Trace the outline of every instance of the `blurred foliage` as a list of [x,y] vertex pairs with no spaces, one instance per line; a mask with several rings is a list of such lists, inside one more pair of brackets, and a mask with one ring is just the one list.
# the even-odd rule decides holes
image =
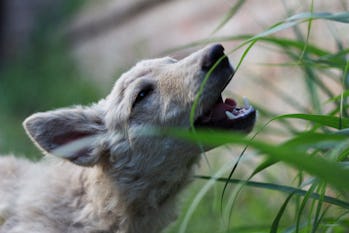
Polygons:
[[[227,144],[241,145],[243,149],[238,159],[230,163],[225,162],[212,176],[197,176],[197,178],[206,180],[206,182],[197,182],[193,196],[189,200],[180,221],[167,232],[302,232],[335,232],[342,233],[349,231],[349,147],[348,132],[349,122],[348,89],[349,51],[347,42],[337,34],[332,33],[333,38],[327,38],[336,42],[337,50],[329,50],[326,45],[320,45],[315,41],[310,40],[313,21],[322,21],[318,25],[332,28],[341,23],[349,24],[349,12],[316,12],[312,0],[308,12],[295,13],[278,22],[257,35],[236,35],[224,37],[213,37],[191,43],[174,50],[215,42],[229,41],[240,42],[238,46],[227,53],[233,53],[244,47],[237,69],[243,65],[245,57],[252,52],[255,44],[263,44],[288,57],[287,61],[282,61],[278,64],[266,64],[272,69],[282,68],[286,67],[301,71],[303,84],[308,95],[308,105],[304,106],[305,101],[300,104],[295,98],[273,87],[273,82],[277,82],[277,77],[263,80],[263,86],[283,100],[284,104],[294,107],[295,114],[280,115],[267,105],[257,107],[260,114],[256,133],[249,139],[237,134],[197,130],[189,133],[184,130],[173,129],[161,132],[198,143],[216,146]],[[232,7],[217,28],[223,27],[235,14],[241,1],[237,1],[236,5]],[[255,162],[248,164],[247,173],[243,176],[236,174],[245,163],[253,158]],[[287,30],[293,30],[293,37],[280,36],[276,33]],[[328,80],[334,81],[339,88],[335,90],[328,88],[326,84]],[[287,172],[290,176],[289,180],[276,178],[282,172]],[[279,123],[278,131],[273,128],[275,121]],[[263,181],[268,175],[271,182]],[[253,181],[254,178],[262,179],[262,182]],[[261,85],[261,81],[256,79],[256,85]],[[251,187],[259,189],[252,192]],[[275,142],[269,138],[278,138]],[[262,160],[255,160],[259,156]]]
[[21,123],[26,117],[35,112],[49,110],[55,108],[67,106],[74,104],[85,104],[97,100],[100,95],[99,90],[91,84],[91,81],[84,79],[78,71],[69,52],[69,48],[68,41],[64,41],[58,31],[62,29],[61,27],[79,7],[83,1],[63,1],[60,6],[55,8],[51,11],[42,12],[36,20],[36,26],[32,32],[29,45],[20,55],[4,62],[0,70],[0,91],[1,95],[0,102],[0,151],[2,154],[7,153],[12,153],[16,155],[20,155],[24,154],[31,158],[37,158],[41,153],[34,147],[25,134],[23,129]]

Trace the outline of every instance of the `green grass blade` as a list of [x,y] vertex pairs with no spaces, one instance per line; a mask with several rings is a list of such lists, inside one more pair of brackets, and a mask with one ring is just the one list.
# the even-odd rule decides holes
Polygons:
[[235,73],[238,70],[243,61],[250,50],[254,45],[257,41],[258,40],[253,40],[255,41],[252,41],[244,51],[235,69]]
[[[255,140],[251,141],[238,134],[232,134],[224,132],[213,132],[211,131],[189,132],[185,130],[174,129],[163,133],[172,135],[172,136],[198,143],[202,143],[206,145],[218,146],[220,145],[229,143],[241,145],[249,145],[257,150],[271,159],[282,161],[292,166],[305,171],[322,179],[340,190],[349,190],[347,183],[349,179],[349,170],[345,169],[337,163],[320,157],[310,157],[304,152],[300,152],[291,147],[279,145],[277,146],[260,141]],[[346,139],[346,137],[339,135],[333,135],[334,140],[342,141]],[[333,175],[328,176],[328,172]],[[329,139],[325,137],[325,141]]]
[[[197,175],[194,177],[200,179],[209,180],[214,179],[215,181],[222,182],[228,182],[234,184],[240,184],[242,183],[249,187],[264,189],[281,192],[283,193],[290,194],[294,193],[294,195],[303,196],[304,196],[308,195],[310,199],[318,200],[322,198],[319,194],[312,192],[307,191],[289,186],[284,185],[280,185],[272,183],[260,182],[252,181],[237,179],[229,179],[222,177],[214,177],[201,175]],[[332,205],[335,205],[344,209],[348,209],[349,211],[349,202],[344,201],[337,198],[332,197],[328,196],[324,195],[326,196],[323,196],[323,201]]]
[[[244,154],[247,148],[247,145],[239,156],[237,160],[229,174],[228,176],[229,180],[233,175],[236,170],[238,165],[242,158],[242,157]],[[224,185],[221,196],[221,212],[223,209],[223,204],[224,196],[228,187],[229,183],[230,182],[226,182]]]
[[[306,53],[309,42],[310,33],[312,24],[312,21],[314,20],[310,19],[308,23],[307,33],[306,40],[303,50],[299,59],[300,61],[303,60],[304,56]],[[315,13],[314,12],[314,1],[312,0],[311,3],[311,8],[310,6],[311,14]]]
[[323,206],[323,201],[326,189],[326,184],[324,183],[319,186],[320,198],[318,201],[316,208],[315,216],[313,222],[313,224],[312,233],[316,233],[319,225],[321,222],[321,218],[322,220],[323,215],[321,215],[321,211]]
[[333,147],[339,146],[341,141],[344,139],[341,135],[334,134],[312,133],[308,132],[304,132],[297,135],[283,143],[282,145],[289,148],[293,148],[295,150],[305,151],[311,148],[320,148],[329,149]]
[[293,196],[295,194],[291,193],[287,198],[281,207],[276,216],[275,219],[274,219],[270,229],[270,233],[277,233],[278,231],[278,229],[281,218],[283,215],[289,202]]
[[252,173],[249,178],[250,179],[257,174],[262,171],[278,162],[280,162],[269,158],[265,159],[262,163],[257,166]]
[[285,20],[290,22],[295,21],[302,21],[306,20],[307,21],[311,19],[314,20],[320,19],[334,21],[344,23],[349,23],[349,13],[347,12],[332,13],[326,12],[315,12],[317,13],[311,12],[307,12],[298,14],[294,15]]
[[311,196],[314,192],[315,188],[317,187],[317,183],[313,183],[309,189],[306,193],[299,208],[297,215],[296,222],[296,233],[298,233],[301,227],[301,216],[303,211],[304,211],[306,204],[311,197]]
[[325,115],[320,115],[302,114],[285,114],[287,115],[282,115],[278,116],[273,119],[274,120],[289,118],[300,119],[310,121],[314,123],[317,123],[323,126],[326,126],[331,127],[337,129],[345,128],[349,128],[349,118],[342,118],[333,116]]
[[210,179],[208,181],[201,189],[197,194],[191,204],[189,208],[186,212],[183,220],[181,223],[179,231],[179,233],[185,233],[190,220],[195,210],[207,192],[212,188],[215,183],[216,180],[215,177],[218,177],[225,173],[231,166],[231,165],[232,164],[228,163],[218,171],[217,171],[213,177],[210,177]]
[[344,90],[341,94],[333,97],[327,100],[326,103],[330,102],[339,101],[342,99],[340,98],[347,98],[349,95],[349,90]]
[[190,112],[190,125],[192,130],[195,131],[194,123],[195,119],[195,114],[198,104],[200,97],[201,97],[207,82],[211,76],[212,73],[216,68],[219,64],[226,56],[222,56],[210,69],[205,76],[204,79],[200,85],[200,87],[198,93],[197,93]]
[[[231,179],[234,173],[237,168],[237,167],[246,151],[248,149],[248,145],[246,145],[243,149],[228,176],[228,179]],[[227,181],[224,185],[223,190],[221,196],[221,211],[223,208],[223,201],[226,190],[228,187],[228,186],[229,183]],[[252,141],[268,124],[269,123],[267,123],[251,137],[250,141]],[[240,191],[237,191],[237,196],[239,192]],[[252,178],[253,174],[252,176],[249,178]]]

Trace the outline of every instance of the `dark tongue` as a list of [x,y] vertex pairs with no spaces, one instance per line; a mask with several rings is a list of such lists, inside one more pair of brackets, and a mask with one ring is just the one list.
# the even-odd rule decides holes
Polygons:
[[213,107],[210,115],[211,121],[218,121],[223,120],[227,118],[225,112],[227,111],[232,112],[234,108],[235,108],[237,104],[236,104],[235,100],[228,98],[227,98],[224,103],[219,103],[214,106]]

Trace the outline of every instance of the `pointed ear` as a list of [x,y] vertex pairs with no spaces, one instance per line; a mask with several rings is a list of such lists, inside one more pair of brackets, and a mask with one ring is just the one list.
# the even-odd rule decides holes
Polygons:
[[73,108],[62,109],[46,112],[33,114],[24,121],[23,125],[28,135],[38,147],[46,153],[52,154],[56,156],[65,158],[79,165],[91,166],[98,162],[100,158],[100,154],[97,149],[97,144],[98,136],[102,134],[106,131],[102,115],[104,115],[93,106],[86,108],[78,106]]

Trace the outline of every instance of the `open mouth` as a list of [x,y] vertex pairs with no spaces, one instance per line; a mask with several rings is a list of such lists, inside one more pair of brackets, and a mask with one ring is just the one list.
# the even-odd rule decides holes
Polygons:
[[[207,110],[194,121],[194,126],[198,128],[216,128],[226,130],[232,130],[247,133],[251,131],[254,125],[256,118],[256,111],[250,104],[247,98],[244,97],[243,102],[243,106],[238,106],[237,102],[234,99],[228,98],[224,101],[220,94],[218,98],[212,106],[208,106]],[[202,69],[206,71],[213,67],[214,64],[221,59],[220,63],[216,67],[212,74],[214,75],[216,80],[221,80],[221,90],[225,88],[234,74],[234,71],[230,65],[228,58],[224,54],[224,47],[218,44],[208,48],[206,54],[203,58],[202,65]],[[203,104],[205,104],[204,100]]]
[[199,128],[203,127],[206,128],[217,128],[227,130],[232,130],[242,132],[250,132],[254,125],[256,117],[256,111],[250,104],[247,98],[244,97],[243,102],[244,102],[243,106],[238,106],[234,99],[228,98],[223,102],[222,96],[215,103],[207,112],[197,118],[194,125]]

